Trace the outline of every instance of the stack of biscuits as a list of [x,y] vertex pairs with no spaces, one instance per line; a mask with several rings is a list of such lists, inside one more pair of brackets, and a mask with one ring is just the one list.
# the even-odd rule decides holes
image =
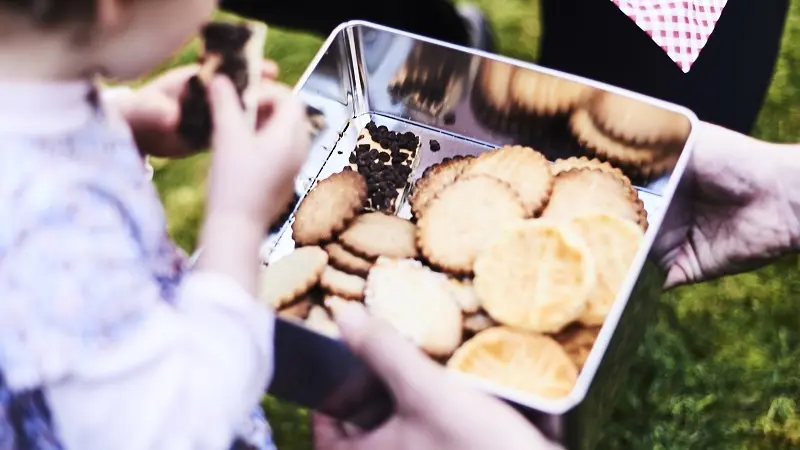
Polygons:
[[296,251],[263,268],[260,297],[278,310],[281,316],[303,322],[307,327],[334,338],[339,334],[331,315],[342,302],[362,302],[368,312],[387,321],[433,358],[451,368],[528,394],[548,398],[568,396],[638,251],[647,223],[646,213],[630,180],[611,164],[590,158],[571,158],[550,163],[542,154],[528,147],[507,146],[472,157],[449,158],[425,170],[408,197],[414,215],[410,221],[386,211],[367,210],[371,182],[358,170],[345,170],[319,182],[299,205],[292,227]]
[[493,60],[484,60],[479,68],[472,96],[472,104],[477,118],[490,129],[500,132],[513,134],[522,141],[535,142],[549,155],[565,155],[586,156],[611,163],[635,179],[646,180],[670,171],[676,163],[690,131],[690,124],[687,118],[679,114],[630,97],[603,91],[559,77]]

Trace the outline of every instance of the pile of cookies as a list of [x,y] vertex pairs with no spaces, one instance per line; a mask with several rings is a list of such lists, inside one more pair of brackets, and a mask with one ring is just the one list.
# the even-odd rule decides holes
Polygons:
[[690,132],[690,124],[687,118],[677,113],[628,97],[598,89],[541,72],[514,66],[500,61],[484,60],[479,69],[472,97],[474,109],[479,120],[494,130],[513,133],[526,137],[540,135],[569,136],[580,154],[611,163],[633,176],[647,178],[660,175],[672,169]]
[[261,298],[277,309],[282,316],[303,322],[309,327],[334,338],[338,333],[330,314],[340,302],[360,301],[370,313],[387,321],[435,359],[454,369],[534,395],[555,399],[569,394],[637,251],[647,225],[646,212],[629,180],[616,168],[594,159],[574,158],[551,163],[530,147],[512,146],[492,150],[475,157],[451,158],[427,169],[415,185],[409,199],[414,216],[411,220],[364,209],[369,190],[366,176],[354,170],[343,171],[319,182],[299,205],[292,228],[296,251],[263,268]]

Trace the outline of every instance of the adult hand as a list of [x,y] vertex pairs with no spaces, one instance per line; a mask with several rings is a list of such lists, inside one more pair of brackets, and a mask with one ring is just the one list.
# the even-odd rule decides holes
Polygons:
[[[196,152],[183,142],[176,132],[180,116],[180,96],[188,79],[197,73],[198,65],[187,65],[169,71],[128,95],[120,97],[114,101],[132,129],[138,147],[143,155],[149,155],[158,157],[177,158],[188,156]],[[265,60],[262,65],[262,80],[271,81],[278,76],[278,67],[272,60]],[[270,99],[261,98],[262,104]]]
[[518,449],[535,450],[560,448],[545,439],[533,426],[506,404],[463,384],[427,357],[383,322],[369,317],[359,304],[350,302],[336,309],[336,317],[343,337],[357,355],[363,358],[386,383],[396,401],[396,414],[378,429],[367,433],[361,433],[348,426],[318,414],[313,417],[313,430],[315,446],[318,450],[404,449],[466,449],[509,450]]
[[794,186],[799,185],[800,166],[797,162],[796,149],[788,146],[766,143],[712,124],[702,123],[693,155],[687,168],[686,176],[692,177],[695,184],[688,210],[690,227],[687,234],[685,229],[664,229],[663,238],[657,244],[662,266],[668,271],[666,287],[707,280],[716,277],[750,270],[798,247],[800,232],[798,225],[800,193]]

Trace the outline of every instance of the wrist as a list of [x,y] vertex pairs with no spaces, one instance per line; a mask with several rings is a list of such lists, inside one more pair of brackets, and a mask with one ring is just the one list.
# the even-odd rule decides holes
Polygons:
[[258,270],[260,262],[259,253],[264,233],[264,227],[246,216],[238,214],[223,214],[211,210],[205,220],[201,231],[200,242],[202,253],[196,266],[201,270],[221,273],[229,276],[238,282],[250,293],[255,293]]
[[772,160],[776,162],[774,166],[777,194],[786,210],[783,226],[790,237],[791,251],[800,251],[800,145],[778,144],[767,144],[772,155]]

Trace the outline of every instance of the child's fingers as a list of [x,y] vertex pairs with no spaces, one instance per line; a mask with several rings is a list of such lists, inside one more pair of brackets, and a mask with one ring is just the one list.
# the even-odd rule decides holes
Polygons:
[[221,76],[216,76],[210,84],[209,91],[209,98],[214,134],[213,138],[215,146],[220,143],[240,139],[247,133],[245,124],[246,120],[240,101],[232,83],[227,77]]
[[262,63],[262,71],[261,69],[262,78],[273,80],[278,77],[280,72],[278,64],[274,61],[269,59],[265,59]]
[[264,119],[264,125],[259,132],[268,132],[268,130],[281,130],[285,132],[291,132],[299,130],[304,124],[305,118],[301,102],[295,98],[291,90],[287,86],[277,83],[262,83],[259,95],[259,111],[267,115]]

